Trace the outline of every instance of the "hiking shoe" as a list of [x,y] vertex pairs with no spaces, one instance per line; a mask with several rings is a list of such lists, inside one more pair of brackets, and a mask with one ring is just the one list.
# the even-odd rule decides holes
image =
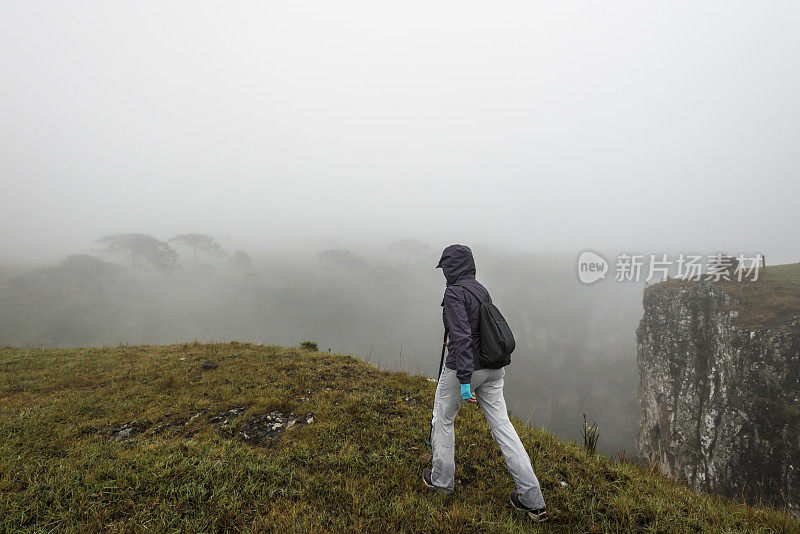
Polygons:
[[547,512],[545,508],[537,509],[530,508],[524,505],[519,499],[519,492],[512,492],[510,495],[510,501],[513,507],[519,510],[526,512],[529,518],[535,522],[544,522],[548,520]]
[[427,468],[422,471],[422,478],[424,483],[426,487],[430,489],[439,491],[450,494],[452,490],[443,487],[435,486],[432,482],[432,473],[431,469]]

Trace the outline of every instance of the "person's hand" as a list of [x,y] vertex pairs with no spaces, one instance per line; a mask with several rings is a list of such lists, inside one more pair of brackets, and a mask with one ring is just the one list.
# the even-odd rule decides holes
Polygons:
[[470,388],[470,384],[468,383],[466,384],[461,384],[461,395],[464,400],[469,403],[475,403],[477,402],[476,398],[472,395]]

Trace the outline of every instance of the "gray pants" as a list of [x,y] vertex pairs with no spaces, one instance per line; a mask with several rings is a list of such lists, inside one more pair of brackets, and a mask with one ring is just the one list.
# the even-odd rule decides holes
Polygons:
[[[538,480],[533,471],[529,457],[508,416],[503,391],[505,369],[485,369],[474,372],[471,379],[471,388],[490,426],[493,438],[499,446],[504,457],[510,473],[516,484],[520,499],[524,505],[537,509],[544,508],[545,504]],[[460,385],[454,370],[444,367],[437,387],[434,404],[432,445],[433,451],[432,482],[436,486],[452,490],[454,486],[455,463],[454,458],[455,439],[454,426],[455,417],[464,401],[460,393]]]

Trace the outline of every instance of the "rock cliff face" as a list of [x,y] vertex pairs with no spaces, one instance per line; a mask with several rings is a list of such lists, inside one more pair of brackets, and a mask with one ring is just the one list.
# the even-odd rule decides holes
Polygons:
[[644,314],[637,332],[638,350],[638,396],[641,408],[641,423],[638,440],[639,454],[659,464],[662,472],[685,481],[695,489],[725,494],[753,501],[763,497],[766,501],[800,510],[800,332],[797,315],[785,314],[767,324],[743,327],[737,323],[742,303],[721,283],[672,281],[646,288],[643,301]]

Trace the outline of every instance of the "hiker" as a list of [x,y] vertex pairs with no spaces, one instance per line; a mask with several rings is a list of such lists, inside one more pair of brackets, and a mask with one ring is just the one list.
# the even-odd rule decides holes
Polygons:
[[454,456],[455,439],[454,420],[463,402],[477,403],[481,408],[491,428],[492,436],[500,448],[518,491],[510,493],[510,501],[515,508],[526,512],[531,519],[538,522],[547,521],[544,501],[538,480],[533,471],[530,459],[508,416],[503,391],[505,369],[484,368],[481,364],[481,340],[480,319],[481,302],[490,302],[489,292],[475,278],[476,268],[470,247],[456,244],[446,247],[436,268],[442,268],[447,284],[442,304],[445,335],[449,335],[446,364],[440,374],[434,401],[431,442],[433,451],[431,469],[423,469],[423,481],[428,488],[449,492],[453,492],[455,467]]

